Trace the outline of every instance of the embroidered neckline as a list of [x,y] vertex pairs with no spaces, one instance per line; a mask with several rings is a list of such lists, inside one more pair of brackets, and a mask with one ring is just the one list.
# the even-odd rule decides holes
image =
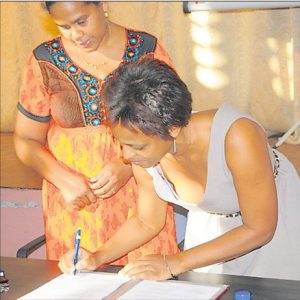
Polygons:
[[92,75],[82,68],[79,68],[70,58],[65,50],[60,36],[57,37],[43,44],[44,45],[52,57],[56,66],[73,81],[78,88],[81,96],[81,104],[86,126],[98,126],[106,123],[106,116],[107,114],[104,102],[100,96],[103,85],[111,79],[122,65],[137,60],[140,56],[140,48],[144,41],[143,36],[137,32],[127,30],[126,28],[127,39],[123,56],[119,66],[110,73],[102,80]]

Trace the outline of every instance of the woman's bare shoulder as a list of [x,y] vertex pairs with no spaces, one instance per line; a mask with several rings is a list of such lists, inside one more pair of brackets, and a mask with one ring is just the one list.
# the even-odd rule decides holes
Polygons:
[[200,143],[208,142],[209,140],[212,125],[215,114],[217,110],[215,109],[213,110],[204,110],[206,111],[193,112],[189,123],[186,131],[189,133],[190,141]]
[[194,129],[206,128],[210,128],[213,121],[215,115],[217,111],[216,109],[211,109],[213,110],[197,111],[193,111],[190,121],[190,126]]
[[206,122],[212,121],[217,111],[217,109],[210,109],[208,110],[204,110],[200,111],[194,110],[192,111],[191,120],[201,121]]
[[248,143],[252,144],[256,142],[254,141],[266,143],[267,141],[267,137],[265,131],[254,121],[250,119],[246,118],[241,118],[237,120],[236,120],[229,129],[228,133],[226,138],[227,142],[230,142],[232,147],[234,144],[243,143]]

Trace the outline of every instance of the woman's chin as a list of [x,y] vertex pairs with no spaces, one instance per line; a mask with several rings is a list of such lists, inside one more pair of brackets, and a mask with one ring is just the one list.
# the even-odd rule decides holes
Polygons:
[[132,162],[133,164],[139,166],[143,168],[149,168],[154,166],[155,164],[152,162],[147,161],[143,160],[144,161],[140,161]]

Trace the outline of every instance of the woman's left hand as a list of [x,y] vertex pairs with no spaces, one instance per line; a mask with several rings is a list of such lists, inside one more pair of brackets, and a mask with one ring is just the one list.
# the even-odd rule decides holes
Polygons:
[[119,272],[120,275],[128,277],[131,277],[135,279],[160,280],[164,280],[168,279],[172,277],[165,263],[164,257],[161,255],[147,255],[140,259],[128,264],[121,270]]
[[114,195],[118,192],[120,188],[124,186],[133,174],[132,173],[132,168],[130,164],[125,164],[122,159],[116,159],[105,165],[96,177],[90,179],[90,187],[93,191],[96,196],[102,199],[108,198]]

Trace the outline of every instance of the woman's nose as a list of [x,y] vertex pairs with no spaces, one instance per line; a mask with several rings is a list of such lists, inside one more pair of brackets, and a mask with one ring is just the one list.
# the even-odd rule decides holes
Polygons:
[[72,39],[75,41],[77,41],[84,35],[82,30],[74,27],[72,30]]
[[123,147],[123,156],[125,159],[130,161],[130,159],[134,156],[134,152],[133,151],[128,148],[130,147],[124,146]]

